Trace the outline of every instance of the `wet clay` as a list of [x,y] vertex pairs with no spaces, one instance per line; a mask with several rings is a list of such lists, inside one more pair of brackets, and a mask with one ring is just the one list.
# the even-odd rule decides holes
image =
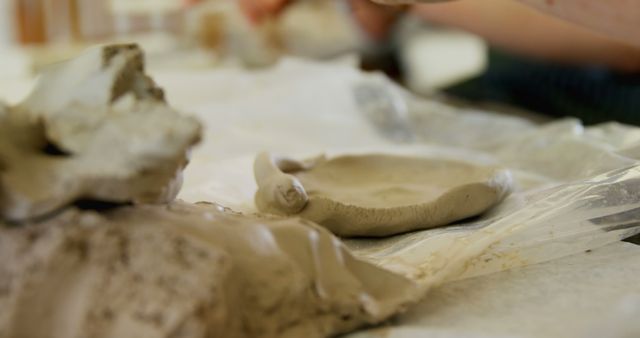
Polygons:
[[234,213],[212,204],[189,205],[177,202],[167,206],[145,206],[125,207],[98,214],[91,211],[68,210],[53,219],[37,224],[12,228],[0,227],[0,338],[57,338],[80,337],[107,338],[137,337],[166,338],[188,337],[193,338],[312,338],[329,337],[366,325],[379,323],[420,297],[415,284],[401,277],[354,258],[337,238],[324,229],[305,220],[246,216]]
[[181,115],[165,102],[163,92],[144,72],[144,59],[142,51],[135,45],[113,45],[90,49],[75,59],[58,64],[42,74],[34,90],[25,101],[13,107],[0,105],[0,218],[16,222],[42,217],[58,210],[79,199],[91,199],[110,202],[165,203],[174,199],[181,185],[180,173],[186,164],[188,151],[200,139],[200,125],[195,119]]
[[440,159],[384,155],[343,156],[330,159],[319,158],[303,164],[261,153],[256,159],[254,170],[259,189],[256,195],[255,202],[260,211],[282,215],[296,215],[318,223],[340,236],[384,236],[449,224],[455,221],[480,214],[500,202],[510,191],[512,183],[509,171]]

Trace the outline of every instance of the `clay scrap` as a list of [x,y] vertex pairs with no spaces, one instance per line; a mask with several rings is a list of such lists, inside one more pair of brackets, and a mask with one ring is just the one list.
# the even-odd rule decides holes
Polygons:
[[342,156],[329,159],[321,157],[304,162],[279,157],[264,153],[255,158],[254,173],[259,188],[254,199],[259,211],[279,215],[295,215],[321,224],[337,235],[346,237],[361,236],[384,236],[440,226],[480,214],[502,201],[511,190],[512,182],[510,171],[441,159],[385,155],[358,155]]
[[187,162],[188,150],[200,139],[200,124],[194,119],[180,114],[166,104],[163,93],[145,73],[143,53],[136,45],[116,45],[90,49],[76,59],[58,64],[43,74],[30,96],[15,107],[0,106],[0,218],[17,222],[44,216],[80,199],[91,199],[110,202],[165,203],[174,199],[181,184],[180,174]]
[[46,338],[81,337],[108,338],[136,337],[165,338],[187,337],[192,338],[313,338],[330,337],[370,324],[378,323],[397,313],[420,297],[420,292],[414,283],[399,276],[354,258],[337,238],[321,227],[297,218],[254,217],[239,215],[212,204],[187,205],[181,202],[165,206],[140,206],[120,208],[101,214],[91,211],[68,210],[53,219],[39,224],[10,228],[0,226],[0,338]]

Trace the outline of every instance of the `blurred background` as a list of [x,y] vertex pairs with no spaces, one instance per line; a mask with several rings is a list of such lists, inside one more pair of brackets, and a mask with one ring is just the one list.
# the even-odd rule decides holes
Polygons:
[[232,64],[252,68],[270,67],[287,55],[316,59],[332,59],[350,57],[358,62],[362,69],[382,71],[413,92],[425,96],[445,97],[449,101],[500,110],[534,111],[550,117],[575,116],[590,124],[613,120],[633,124],[640,122],[636,109],[640,104],[640,50],[606,38],[566,22],[541,14],[511,0],[461,1],[409,7],[381,7],[364,0],[306,0],[297,2],[278,15],[259,22],[252,21],[240,10],[240,2],[249,0],[0,0],[0,73],[4,76],[27,76],[47,65],[74,55],[91,44],[113,42],[138,42],[147,52],[151,67],[178,68],[224,67]]

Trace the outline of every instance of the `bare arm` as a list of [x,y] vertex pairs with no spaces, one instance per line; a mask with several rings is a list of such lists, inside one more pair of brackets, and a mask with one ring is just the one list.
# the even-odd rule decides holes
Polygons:
[[481,35],[495,45],[515,52],[540,58],[575,64],[601,64],[625,71],[640,71],[640,49],[588,29],[533,10],[512,0],[469,0],[448,2],[436,4],[420,4],[414,6],[414,11],[422,17],[430,21],[445,25],[458,27]]
[[640,47],[640,1],[636,0],[519,0],[522,2],[544,11],[551,13],[559,17],[593,29],[612,37],[636,46]]
[[[629,44],[640,47],[640,1],[636,0],[517,0],[521,2],[545,12],[589,28]],[[380,3],[391,4],[424,3],[442,2],[444,0],[372,0]],[[484,0],[473,0],[477,2],[481,2]]]

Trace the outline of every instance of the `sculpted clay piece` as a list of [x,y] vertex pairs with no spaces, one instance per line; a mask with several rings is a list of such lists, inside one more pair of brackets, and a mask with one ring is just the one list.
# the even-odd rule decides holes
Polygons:
[[439,226],[480,214],[501,201],[511,189],[511,177],[508,171],[446,160],[385,155],[342,156],[328,160],[321,158],[305,163],[274,157],[268,154],[260,154],[255,161],[254,171],[258,185],[255,201],[259,211],[281,215],[296,215],[318,223],[340,236],[384,236]]
[[177,194],[180,184],[179,174],[187,162],[187,152],[200,138],[200,126],[194,119],[182,116],[172,109],[164,102],[163,93],[144,72],[142,51],[136,45],[119,45],[91,49],[76,59],[57,65],[43,75],[30,96],[22,103],[14,107],[0,106],[0,205],[0,217],[12,221],[21,221],[43,216],[80,199],[91,199],[113,202],[147,202],[154,203],[171,201]]
[[337,238],[324,229],[305,220],[249,217],[227,211],[216,205],[175,203],[167,206],[146,206],[124,207],[100,214],[91,211],[67,210],[54,219],[38,224],[12,228],[0,227],[0,338],[67,338],[72,337],[227,338],[314,338],[327,337],[382,321],[419,298],[420,294],[416,285],[399,276],[353,258]]

